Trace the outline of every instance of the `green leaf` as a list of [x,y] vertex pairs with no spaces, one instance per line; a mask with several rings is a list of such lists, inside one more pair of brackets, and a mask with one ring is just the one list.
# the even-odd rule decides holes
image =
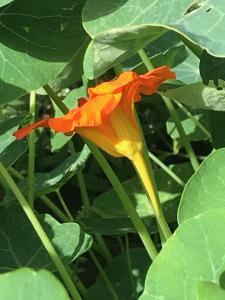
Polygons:
[[[0,207],[0,257],[0,272],[4,272],[22,267],[31,267],[35,269],[44,268],[54,271],[55,267],[28,219],[20,206],[14,204],[6,208]],[[64,264],[68,264],[90,248],[92,242],[92,238],[81,230],[80,226],[75,223],[67,223],[61,224],[48,214],[38,216],[42,224],[42,225],[64,263]]]
[[4,165],[7,168],[16,162],[27,150],[28,146],[26,141],[24,140],[20,140],[22,141],[15,141],[12,143],[0,153],[0,160]]
[[56,2],[53,0],[46,1],[42,0],[36,2],[35,5],[29,0],[23,0],[19,1],[15,1],[0,10],[0,34],[1,38],[0,55],[1,83],[0,94],[1,104],[6,103],[42,86],[52,79],[56,77],[71,60],[75,60],[86,42],[87,36],[82,26],[81,19],[81,12],[84,4],[84,0],[70,0],[66,1],[60,0]]
[[[104,270],[107,276],[114,288],[119,298],[125,300],[133,300],[137,299],[138,295],[143,291],[144,285],[144,279],[150,262],[149,258],[144,249],[140,248],[130,249],[128,253],[124,252],[112,259],[109,265]],[[114,300],[106,284],[100,275],[95,284],[91,286],[87,294],[87,300],[96,300],[103,299]],[[129,255],[130,257],[130,265],[129,262]]]
[[[195,122],[186,115],[181,109],[177,109],[177,113],[184,129],[184,130],[190,141],[197,141],[204,140],[208,139],[208,138],[204,132],[197,126]],[[191,112],[194,117],[207,129],[209,130],[209,123],[208,112],[207,112],[203,110],[192,109],[188,108],[189,112]],[[166,122],[167,132],[171,137],[174,140],[181,142],[180,136],[175,124],[171,117],[170,117],[168,121]]]
[[213,110],[218,111],[225,111],[225,81],[219,81],[219,86],[217,89],[212,82],[207,86],[200,82],[195,83],[187,85],[173,89],[169,89],[166,91],[166,95],[171,98],[175,100],[184,104],[192,106],[194,108],[200,108]]
[[225,112],[220,112],[210,111],[209,113],[210,129],[212,137],[212,143],[215,149],[219,149],[220,148],[225,147],[225,137],[223,131],[224,130],[219,130],[219,128],[224,128],[225,124]]
[[171,238],[167,242],[151,266],[147,274],[145,284],[145,290],[139,300],[156,300],[160,299],[169,300],[186,300],[196,300],[197,292],[197,284],[201,281],[211,281],[218,284],[220,275],[225,268],[224,253],[225,243],[225,239],[221,238],[225,230],[225,209],[221,210],[216,210],[205,213],[192,218],[183,223],[175,232]]
[[145,26],[135,27],[136,28],[120,29],[115,29],[110,32],[102,33],[95,37],[95,40],[90,43],[85,54],[84,61],[84,73],[89,79],[93,79],[100,76],[104,73],[109,69],[119,63],[127,59],[136,53],[142,46],[139,45],[146,46],[153,40],[165,33],[167,31],[160,28],[156,28],[152,33],[153,36],[149,36],[149,28]]
[[25,117],[14,117],[16,118],[11,118],[7,120],[0,122],[0,153],[4,150],[12,143],[16,141],[16,139],[13,135],[14,132],[18,129],[19,125],[19,122]]
[[224,300],[225,298],[225,290],[224,290],[214,283],[212,282],[200,282],[198,285],[198,300]]
[[181,63],[173,68],[173,70],[176,74],[177,78],[178,79],[183,82],[183,83],[188,84],[194,83],[200,81],[199,65],[199,61],[197,57],[188,49],[187,48],[188,57]]
[[57,87],[57,89],[63,89],[69,87],[69,86],[74,84],[77,80],[80,80],[84,72],[83,69],[83,62],[86,49],[90,41],[89,37],[85,42],[82,47],[74,58],[70,61],[59,75],[49,83],[52,85],[50,86]]
[[[199,62],[195,55],[187,48],[183,45],[174,32],[168,31],[163,35],[156,40],[149,44],[145,49],[146,54],[151,61],[154,67],[158,67],[164,65],[171,67],[175,72],[179,80],[186,84],[193,83],[200,80],[199,67]],[[136,55],[122,63],[123,69],[126,70],[133,70],[140,74],[146,72],[146,67],[138,55]]]
[[[64,160],[58,167],[51,171],[47,173],[36,173],[34,182],[35,190],[34,194],[36,198],[41,195],[50,193],[55,191],[61,187],[72,177],[85,166],[85,164],[90,155],[90,150],[85,145],[82,151],[71,155]],[[6,205],[8,202],[14,201],[15,197],[10,190],[5,196],[3,202],[2,200],[2,205]],[[27,178],[18,183],[18,186],[24,195],[26,195],[27,189]]]
[[0,7],[4,6],[8,4],[14,0],[0,0]]
[[[207,49],[212,55],[224,56],[224,41],[221,42],[221,36],[225,33],[224,18],[225,10],[222,0],[217,1],[211,0],[195,3],[191,0],[180,1],[178,6],[176,1],[158,0],[154,1],[148,0],[142,2],[135,0],[127,0],[105,1],[104,3],[100,0],[93,1],[88,0],[84,8],[83,17],[84,27],[93,39],[92,55],[89,54],[84,58],[87,59],[92,56],[93,62],[92,71],[86,72],[89,76],[97,76],[116,63],[121,62],[134,54],[134,52],[142,48],[152,41],[156,39],[168,29],[177,32],[192,48],[199,56],[203,49]],[[111,61],[108,60],[111,54]]]
[[[102,194],[96,198],[95,197],[93,208],[90,212],[84,211],[81,215],[81,220],[87,231],[105,234],[120,234],[126,232],[136,232],[136,231],[129,217],[123,207],[114,190],[112,188],[107,192]],[[178,208],[179,201],[183,187],[177,183],[161,169],[158,169],[154,172],[160,199],[168,221],[172,222],[176,220],[177,206]],[[137,176],[122,183],[124,187],[131,199],[140,217],[144,219],[149,229],[152,233],[157,232],[157,227],[155,221],[154,213],[147,197]],[[181,178],[185,181],[191,176],[192,172],[190,165],[185,163],[169,167]]]
[[[82,86],[82,87],[72,90],[66,97],[64,100],[65,103],[68,108],[69,109],[76,108],[78,103],[77,102],[78,99],[86,96],[86,91],[85,87]],[[51,137],[51,145],[52,151],[56,151],[62,148],[72,137],[72,134],[71,136],[67,136],[62,133],[56,133],[58,134],[53,133]],[[55,110],[55,117],[59,117],[63,115],[63,114],[56,104],[53,101],[53,105]]]
[[215,85],[218,85],[218,80],[220,79],[225,80],[225,58],[221,57],[216,57],[209,54],[204,50],[201,56],[199,68],[202,79],[205,84],[208,84],[210,80],[213,80]]
[[187,184],[182,195],[179,211],[178,217],[179,223],[182,223],[186,220],[192,217],[197,216],[202,213],[215,209],[224,208],[225,210],[225,185],[224,181],[225,173],[225,166],[224,162],[225,158],[225,148],[214,151],[206,158],[198,170],[191,178]]
[[0,275],[0,289],[1,291],[0,296],[0,300],[14,300],[18,299],[27,300],[70,300],[70,299],[66,290],[59,280],[55,276],[49,272],[45,270],[41,270],[37,272],[31,269],[24,268],[18,270]]

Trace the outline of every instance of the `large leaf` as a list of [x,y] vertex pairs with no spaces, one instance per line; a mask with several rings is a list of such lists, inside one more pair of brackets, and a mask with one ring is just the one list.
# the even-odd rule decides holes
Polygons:
[[25,268],[14,271],[0,275],[0,289],[1,291],[0,296],[0,300],[15,300],[19,299],[24,300],[68,300],[70,299],[67,292],[64,287],[56,277],[52,274],[46,270],[42,270],[37,272],[31,269]]
[[225,298],[225,290],[221,289],[219,286],[214,283],[208,282],[200,282],[198,285],[198,300],[224,300]]
[[[93,63],[92,71],[89,69],[86,74],[94,76],[99,75],[114,64],[122,61],[126,58],[132,55],[139,49],[144,47],[147,43],[156,39],[164,32],[169,29],[179,33],[185,39],[189,42],[194,49],[200,53],[199,46],[206,49],[212,54],[221,56],[225,55],[224,46],[225,42],[221,40],[221,35],[225,32],[224,19],[225,9],[222,0],[210,0],[204,1],[194,4],[192,0],[177,1],[157,0],[153,2],[150,0],[143,1],[133,0],[127,0],[105,1],[104,3],[100,0],[93,1],[89,0],[85,6],[83,15],[84,27],[93,39],[93,46],[91,50],[89,47],[89,52],[86,56],[87,61],[92,55]],[[111,54],[111,62],[108,60]]]
[[19,141],[15,141],[8,146],[5,150],[0,153],[0,161],[5,165],[3,166],[8,167],[15,163],[16,160],[25,153],[28,147],[27,143],[25,140],[21,140]]
[[4,6],[4,5],[8,4],[14,0],[0,0],[0,7]]
[[[34,181],[35,189],[34,194],[36,197],[41,195],[50,193],[55,191],[64,185],[67,181],[84,167],[86,162],[90,155],[90,150],[85,145],[82,151],[71,155],[62,162],[58,167],[51,171],[47,173],[36,173]],[[19,188],[25,195],[27,191],[27,179],[25,179],[18,183]],[[5,196],[2,204],[4,204],[14,200],[15,198],[12,192],[10,190]]]
[[[31,267],[35,269],[45,268],[51,270],[55,270],[55,267],[28,219],[22,210],[22,208],[14,204],[6,208],[0,207],[0,272],[4,272],[22,267]],[[63,261],[66,265],[70,263],[84,252],[88,250],[91,245],[92,239],[90,236],[83,232],[78,224],[74,223],[67,223],[61,224],[48,214],[38,216],[45,230]]]
[[[115,189],[111,189],[107,192],[102,194],[95,199],[93,208],[89,211],[84,210],[80,216],[86,230],[90,232],[95,232],[103,234],[119,234],[127,232],[136,232],[136,231],[129,217],[123,207],[114,190]],[[177,208],[183,187],[176,182],[166,173],[162,169],[158,169],[154,172],[160,199],[168,221],[171,222],[176,221]],[[155,221],[154,213],[145,192],[144,191],[138,177],[134,177],[122,183],[131,199],[140,217],[144,219],[151,233],[157,232],[157,227]],[[192,170],[189,164],[184,163],[169,167],[185,181],[191,176]]]
[[[200,80],[199,67],[198,69],[199,62],[195,55],[183,45],[174,32],[171,31],[166,33],[156,40],[148,45],[145,49],[146,54],[150,59],[155,68],[164,65],[171,67],[175,72],[179,80],[187,84],[193,83]],[[126,70],[134,69],[137,73],[146,73],[146,67],[138,55],[134,55],[129,59],[122,63],[123,69]]]
[[13,135],[13,131],[14,132],[18,129],[19,125],[19,122],[25,117],[14,117],[16,118],[11,118],[7,120],[0,122],[0,153],[4,150],[12,143],[16,141],[16,139]]
[[[145,250],[141,248],[134,249],[130,249],[128,253],[124,252],[119,255],[112,260],[108,266],[104,270],[107,276],[115,290],[117,294],[119,299],[128,300],[136,300],[138,296],[143,290],[144,284],[144,280],[150,261],[148,256]],[[95,300],[104,299],[113,300],[115,299],[110,292],[108,287],[102,277],[100,276],[97,280],[95,284],[91,286],[87,294],[87,300]]]
[[199,281],[209,281],[219,284],[219,278],[225,267],[224,255],[225,239],[222,238],[225,230],[225,209],[221,210],[216,210],[205,213],[192,218],[185,222],[179,227],[171,238],[167,242],[164,247],[151,266],[146,277],[145,288],[143,295],[138,299],[143,300],[157,300],[161,299],[168,300],[198,300],[197,295],[197,289]]
[[[180,109],[178,109],[177,112],[178,115],[184,129],[184,130],[190,141],[198,141],[208,139],[208,137],[197,125],[197,124]],[[200,122],[205,128],[209,130],[209,121],[208,112],[203,110],[191,109],[189,107],[189,110],[198,122]],[[170,117],[166,124],[167,129],[167,133],[171,136],[171,138],[178,141],[182,144],[180,136],[175,124],[172,118]]]
[[199,68],[202,79],[205,84],[208,84],[210,80],[213,80],[216,86],[217,84],[218,86],[218,80],[220,79],[225,80],[225,67],[224,69],[225,63],[225,58],[219,57],[215,57],[207,53],[208,52],[204,50],[201,56]]
[[3,7],[0,11],[0,68],[1,70],[0,103],[6,103],[23,95],[32,90],[36,89],[45,84],[59,74],[66,65],[79,54],[80,50],[86,41],[87,37],[82,27],[81,20],[81,12],[84,1],[80,0],[56,1],[52,0],[48,1],[41,0],[34,3],[28,0],[13,1],[10,5]]
[[218,89],[212,82],[207,86],[200,82],[195,83],[187,85],[173,89],[168,89],[166,92],[167,96],[184,104],[192,106],[195,108],[201,108],[213,110],[218,111],[225,111],[225,81],[219,81],[219,85]]
[[196,173],[192,177],[187,184],[185,188],[182,196],[180,205],[178,218],[180,223],[182,223],[186,220],[194,216],[197,216],[202,213],[214,209],[221,208],[225,208],[225,164],[224,165],[225,157],[225,148],[214,151],[205,161],[204,161]]

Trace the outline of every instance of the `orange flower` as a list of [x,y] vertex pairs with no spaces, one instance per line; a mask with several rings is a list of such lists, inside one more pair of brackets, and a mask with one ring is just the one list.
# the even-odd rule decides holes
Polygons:
[[140,100],[140,93],[149,95],[155,93],[162,82],[167,79],[175,79],[175,74],[169,68],[164,66],[156,69],[143,75],[138,75],[133,72],[124,72],[115,80],[100,84],[93,88],[88,88],[89,99],[80,99],[78,108],[72,109],[63,117],[46,119],[21,129],[14,133],[17,139],[21,139],[30,133],[30,131],[38,127],[49,127],[58,132],[62,132],[66,134],[70,134],[77,133],[93,142],[100,148],[112,155],[117,157],[126,156],[132,161],[136,154],[142,150],[142,140],[139,128],[135,116],[133,103]]

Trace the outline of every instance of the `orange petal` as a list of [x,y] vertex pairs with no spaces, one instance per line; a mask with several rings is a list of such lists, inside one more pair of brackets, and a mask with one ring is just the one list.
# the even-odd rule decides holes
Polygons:
[[113,80],[108,82],[104,82],[100,84],[93,88],[89,88],[88,91],[89,96],[91,97],[95,97],[96,95],[100,95],[117,92],[118,90],[130,83],[134,81],[134,80],[138,80],[138,76],[135,72],[129,71],[128,72],[124,72],[117,78]]
[[33,124],[20,129],[12,134],[16,137],[16,138],[20,140],[24,138],[26,136],[34,129],[40,127],[48,127],[48,123],[49,119],[44,119],[46,120],[42,120]]
[[145,95],[150,95],[156,92],[161,84],[166,80],[169,79],[176,79],[176,75],[171,69],[166,66],[162,66],[147,73],[143,75],[139,75],[139,79],[141,84],[140,92]]
[[101,95],[87,101],[83,98],[81,102],[82,106],[74,109],[71,109],[68,113],[61,117],[55,118],[51,118],[46,120],[42,120],[26,127],[21,129],[14,133],[17,139],[22,139],[27,135],[34,129],[40,127],[48,127],[52,129],[56,132],[61,132],[67,134],[71,134],[75,131],[76,127],[90,127],[97,126],[102,124],[103,120],[108,114],[112,112],[119,103],[122,96],[120,92],[116,94]]

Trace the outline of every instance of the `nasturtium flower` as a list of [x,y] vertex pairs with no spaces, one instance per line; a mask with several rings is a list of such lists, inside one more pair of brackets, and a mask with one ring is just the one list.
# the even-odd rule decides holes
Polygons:
[[147,73],[142,76],[130,71],[122,73],[117,79],[99,84],[95,87],[88,89],[89,99],[78,99],[78,107],[69,111],[68,113],[61,117],[42,120],[19,130],[14,133],[17,139],[22,139],[32,130],[39,127],[49,127],[57,132],[61,132],[65,134],[72,134],[77,133],[86,138],[111,155],[117,157],[125,156],[131,160],[134,160],[136,154],[142,151],[143,144],[139,127],[135,116],[134,103],[140,100],[140,94],[150,95],[156,92],[161,83],[168,79],[175,79],[175,73],[171,71],[168,67],[164,66]]

